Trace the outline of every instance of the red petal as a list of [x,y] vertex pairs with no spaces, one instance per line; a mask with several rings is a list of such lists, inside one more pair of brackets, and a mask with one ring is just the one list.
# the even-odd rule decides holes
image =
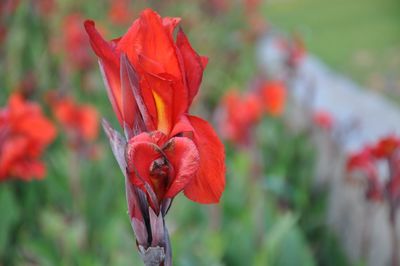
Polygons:
[[10,176],[12,171],[13,166],[20,160],[26,157],[25,150],[27,150],[29,144],[29,140],[24,137],[20,136],[18,137],[14,137],[6,140],[2,145],[2,156],[0,156],[0,180]]
[[163,25],[167,31],[168,33],[172,35],[174,30],[179,23],[180,23],[181,19],[182,18],[176,17],[164,17],[162,20]]
[[197,54],[191,46],[187,38],[182,29],[179,29],[177,36],[177,46],[181,54],[184,66],[185,76],[188,88],[188,107],[189,107],[193,99],[197,93],[202,79],[204,69],[203,65],[203,61],[201,57]]
[[178,136],[176,135],[181,136],[180,134],[184,134],[188,133],[192,135],[193,131],[194,131],[193,127],[188,118],[186,115],[182,115],[179,120],[175,123],[170,135],[171,137]]
[[44,163],[37,160],[20,160],[13,165],[11,174],[14,176],[24,180],[29,180],[33,178],[40,179],[44,178],[46,174],[46,169]]
[[92,20],[87,20],[84,24],[86,31],[89,36],[91,45],[94,51],[99,58],[100,67],[107,91],[109,99],[113,107],[113,109],[122,127],[123,127],[122,116],[122,98],[121,91],[120,70],[120,66],[119,57],[118,53],[114,49],[115,44],[105,41],[99,33],[95,28],[95,24]]
[[139,132],[148,131],[153,131],[155,128],[153,121],[149,113],[146,105],[143,99],[137,74],[128,60],[127,56],[123,53],[120,60],[121,62],[121,79],[123,99],[122,101],[123,107],[123,120],[129,127],[133,132],[136,136]]
[[201,56],[201,62],[204,70],[208,64],[209,59],[207,59],[209,58],[205,56]]
[[174,92],[171,81],[170,81],[159,76],[157,76],[146,73],[144,76],[150,86],[153,95],[156,108],[157,116],[157,122],[156,126],[157,130],[162,131],[163,133],[168,135],[172,128],[173,122],[173,116]]
[[165,198],[172,198],[178,193],[183,190],[188,183],[193,179],[199,168],[200,156],[198,150],[193,141],[188,138],[184,137],[176,137],[171,139],[169,143],[166,144],[166,148],[163,150],[167,156],[168,160],[172,165],[175,173],[175,177],[169,185]]
[[[127,33],[123,36],[118,44],[118,48],[122,51],[126,52],[131,62],[137,67],[138,55],[142,54],[146,57],[162,65],[167,72],[177,78],[181,78],[181,75],[173,41],[171,33],[164,28],[162,19],[157,13],[150,9],[146,9],[141,14],[139,19],[135,21]],[[156,69],[151,69],[145,69],[146,72],[158,74]]]
[[140,188],[148,194],[150,204],[156,211],[159,207],[157,197],[154,190],[152,182],[150,178],[150,167],[152,162],[161,156],[161,151],[159,147],[153,143],[151,136],[147,133],[143,133],[135,137],[130,140],[127,146],[126,156],[127,160],[127,165],[129,176],[130,181],[136,186]]
[[196,202],[203,203],[218,203],[225,186],[225,154],[223,145],[209,123],[202,119],[195,116],[188,116],[189,120],[194,128],[194,141],[199,151],[200,157],[200,168],[196,176],[185,188],[184,193],[188,198]]

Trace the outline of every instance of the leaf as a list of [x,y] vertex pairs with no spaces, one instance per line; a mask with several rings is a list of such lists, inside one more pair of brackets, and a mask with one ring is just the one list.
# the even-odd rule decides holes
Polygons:
[[0,211],[1,215],[0,224],[0,257],[5,252],[5,248],[8,246],[9,242],[10,235],[12,232],[13,227],[19,219],[20,215],[20,210],[17,203],[15,198],[11,190],[13,187],[5,185],[0,187]]

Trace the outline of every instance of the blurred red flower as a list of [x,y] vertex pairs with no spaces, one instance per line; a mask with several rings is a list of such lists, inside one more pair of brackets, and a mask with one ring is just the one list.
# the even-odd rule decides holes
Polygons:
[[302,62],[307,53],[305,44],[302,37],[298,32],[294,32],[292,36],[291,45],[290,43],[289,50],[288,66],[295,68],[298,67],[301,62]]
[[279,81],[268,81],[263,84],[261,88],[261,94],[263,99],[264,105],[264,107],[267,113],[268,114],[272,116],[279,116],[283,114],[285,106],[286,100],[286,88],[283,82]]
[[58,96],[50,93],[49,97],[49,101],[53,111],[54,115],[72,141],[72,144],[79,145],[83,142],[89,142],[93,141],[97,138],[98,134],[99,122],[99,116],[97,110],[93,106],[86,104],[80,104],[76,103],[73,99],[65,96]]
[[1,44],[5,41],[7,34],[7,32],[6,27],[0,24],[0,44]]
[[251,131],[253,126],[260,120],[262,113],[262,106],[258,97],[254,94],[250,94],[243,96],[239,95],[236,91],[232,90],[225,95],[223,102],[223,115],[221,123],[221,130],[226,138],[229,140],[239,144],[244,144],[248,143],[250,136]]
[[386,188],[393,202],[399,202],[396,204],[400,204],[400,145],[397,146],[397,147],[390,156],[389,159],[390,177],[388,182]]
[[379,141],[374,147],[372,150],[373,155],[377,158],[387,158],[391,156],[394,152],[395,150],[400,148],[400,138],[395,137],[397,136],[390,135],[379,140]]
[[155,12],[147,8],[133,23],[125,35],[109,42],[105,41],[95,28],[94,21],[86,21],[85,26],[93,49],[98,57],[109,98],[119,122],[125,133],[125,139],[106,122],[103,124],[109,138],[115,156],[126,178],[127,199],[131,221],[139,246],[146,250],[149,246],[160,247],[167,251],[166,261],[170,259],[169,246],[163,219],[167,212],[174,197],[181,191],[191,200],[202,203],[214,203],[219,201],[225,185],[224,147],[209,123],[201,118],[188,114],[190,105],[198,91],[208,59],[198,55],[191,46],[182,29],[178,30],[175,41],[174,32],[181,18],[162,18]]
[[0,44],[2,47],[2,45],[6,39],[8,32],[8,18],[10,18],[13,14],[14,16],[15,11],[18,7],[21,1],[17,0],[1,0],[0,3]]
[[366,177],[367,185],[366,194],[366,198],[373,201],[383,201],[383,190],[382,186],[379,181],[378,170],[373,156],[369,147],[367,147],[360,151],[361,152],[354,153],[350,155],[347,161],[346,168],[348,172],[358,171],[362,173]]
[[118,25],[124,25],[130,22],[133,14],[129,4],[131,2],[128,0],[110,0],[110,7],[108,15],[111,22]]
[[[366,147],[359,152],[350,156],[347,163],[347,170],[352,171],[355,169],[359,169],[363,171],[368,179],[370,184],[370,194],[378,194],[375,188],[379,187],[381,197],[386,196],[390,204],[395,204],[392,206],[398,206],[396,202],[400,202],[400,139],[393,135],[389,135],[378,140],[378,142],[371,147]],[[378,178],[377,163],[382,160],[385,161],[388,168],[388,178],[382,179],[387,181],[380,181],[386,183],[385,185],[381,185]]]
[[261,0],[243,0],[244,2],[245,7],[247,12],[259,11],[260,3],[261,5]]
[[56,6],[56,4],[55,0],[33,0],[33,6],[36,7],[41,17],[47,17],[52,14]]
[[94,60],[90,55],[90,50],[89,41],[87,36],[83,30],[82,24],[83,20],[81,14],[77,13],[72,13],[64,18],[63,25],[63,34],[62,36],[63,42],[67,56],[66,61],[70,63],[72,67],[76,69],[81,71],[86,70],[92,65]]
[[45,164],[39,159],[44,150],[54,139],[56,135],[56,131],[54,126],[48,119],[43,116],[40,106],[36,103],[25,101],[20,94],[12,94],[9,99],[8,105],[0,110],[0,180],[4,180],[8,178],[16,178],[26,180],[30,180],[34,178],[39,179],[45,177]]
[[0,3],[0,14],[3,16],[8,16],[13,14],[17,8],[20,3],[20,0],[2,0]]
[[323,129],[330,131],[332,129],[334,121],[332,116],[329,112],[320,110],[319,111],[315,111],[313,115],[313,122],[318,126]]
[[228,0],[206,0],[206,2],[208,5],[208,6],[213,13],[222,13],[226,12],[230,9],[231,5],[230,1]]

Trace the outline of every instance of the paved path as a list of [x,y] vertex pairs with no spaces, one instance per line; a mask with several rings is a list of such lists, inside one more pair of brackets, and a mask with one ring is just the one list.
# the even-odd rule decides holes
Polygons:
[[[310,55],[306,57],[299,67],[296,77],[291,79],[291,90],[294,101],[293,106],[289,106],[288,119],[292,122],[310,126],[310,114],[309,109],[328,111],[336,121],[333,132],[345,132],[349,125],[357,125],[349,134],[343,134],[339,142],[335,139],[335,135],[321,130],[313,130],[312,137],[315,141],[318,153],[315,179],[315,183],[327,187],[328,196],[328,207],[327,222],[336,232],[351,259],[356,263],[363,257],[366,261],[366,265],[371,266],[389,265],[391,255],[390,234],[388,219],[388,209],[386,204],[372,204],[365,200],[365,189],[362,184],[355,185],[348,182],[344,168],[347,153],[359,149],[368,143],[373,143],[381,137],[390,134],[400,135],[400,108],[382,96],[359,86],[348,78],[332,70],[314,56]],[[275,38],[270,37],[260,41],[257,56],[261,68],[267,75],[283,78],[288,72],[284,66],[285,52],[280,49]],[[399,214],[399,225],[400,229],[400,212]],[[304,107],[306,102],[308,108]]]
[[[310,86],[313,85],[314,95],[314,109],[321,110],[325,110],[331,113],[340,124],[353,122],[357,122],[356,134],[346,140],[343,148],[348,151],[359,148],[368,142],[372,142],[381,137],[388,134],[393,133],[400,135],[400,108],[375,92],[362,88],[345,76],[337,73],[333,71],[317,58],[311,55],[306,57],[302,64],[300,65],[298,78],[294,81],[295,92],[295,96],[299,101],[310,95]],[[274,47],[274,43],[269,39],[265,39],[260,42],[258,56],[261,66],[274,74],[279,75],[276,72],[282,71],[282,67],[278,65],[283,56],[279,50]]]

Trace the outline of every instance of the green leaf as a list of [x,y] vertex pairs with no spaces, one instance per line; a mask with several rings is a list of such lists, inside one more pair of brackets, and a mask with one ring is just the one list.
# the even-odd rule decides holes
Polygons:
[[12,187],[3,183],[2,186],[0,183],[0,211],[1,215],[0,224],[0,256],[4,255],[5,250],[9,243],[9,240],[14,226],[18,220],[20,215],[19,207],[13,194]]

